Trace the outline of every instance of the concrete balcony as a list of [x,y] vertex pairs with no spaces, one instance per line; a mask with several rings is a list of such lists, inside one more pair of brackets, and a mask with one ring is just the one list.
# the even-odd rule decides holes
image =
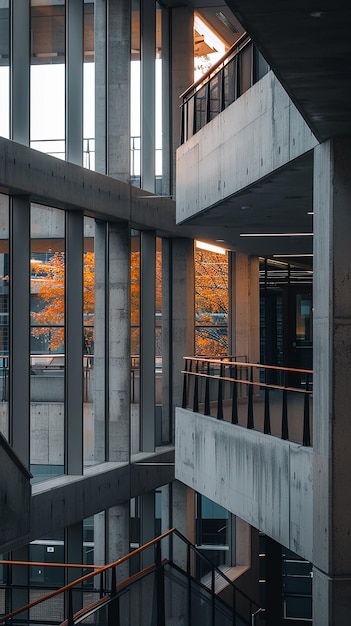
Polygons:
[[184,409],[176,408],[175,447],[175,478],[228,510],[307,560],[312,562],[312,475],[313,449],[269,435]]
[[181,223],[255,184],[312,150],[318,144],[316,139],[274,74],[270,71],[239,98],[177,149],[177,223]]

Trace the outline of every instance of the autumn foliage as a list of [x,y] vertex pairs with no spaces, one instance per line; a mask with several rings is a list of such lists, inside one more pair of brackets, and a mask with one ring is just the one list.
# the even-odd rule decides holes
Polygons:
[[[195,297],[196,353],[204,355],[223,354],[227,352],[228,279],[227,255],[195,249]],[[65,274],[65,259],[63,253],[54,253],[47,262],[32,260],[31,271],[32,275],[31,284],[32,294],[38,297],[40,304],[32,314],[32,334],[37,337],[46,337],[50,350],[56,351],[64,346]],[[84,339],[86,352],[90,352],[93,340],[95,284],[94,277],[94,252],[85,252],[84,257],[84,322],[85,328]],[[140,251],[131,252],[131,271],[130,275],[131,285],[131,354],[139,354],[140,350]],[[162,254],[157,250],[156,255],[156,312],[161,315],[162,309]],[[160,342],[161,332],[157,330],[156,340]],[[161,354],[159,346],[155,351]]]

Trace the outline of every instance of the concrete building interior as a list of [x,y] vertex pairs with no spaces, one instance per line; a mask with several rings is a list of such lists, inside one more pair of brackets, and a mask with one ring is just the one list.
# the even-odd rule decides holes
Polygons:
[[0,0],[0,625],[183,626],[350,626],[351,614],[351,454],[350,386],[351,333],[351,38],[351,5],[343,0],[225,0]]

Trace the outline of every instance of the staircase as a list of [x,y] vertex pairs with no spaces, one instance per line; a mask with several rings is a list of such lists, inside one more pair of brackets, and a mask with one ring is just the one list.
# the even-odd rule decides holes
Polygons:
[[[92,571],[64,587],[43,595],[27,605],[0,617],[0,624],[22,625],[34,620],[36,625],[47,624],[61,626],[71,626],[78,624],[101,626],[257,626],[264,624],[264,611],[251,599],[243,593],[218,569],[214,566],[175,528],[162,535],[108,566],[92,566]],[[137,556],[142,566],[136,574],[119,582],[119,567]],[[206,562],[211,571],[211,585],[206,584],[195,576],[199,559]],[[215,593],[219,576],[230,589],[232,601],[230,606]],[[52,609],[53,603],[61,607],[56,616],[62,615],[61,611],[64,606],[64,619],[55,619]]]

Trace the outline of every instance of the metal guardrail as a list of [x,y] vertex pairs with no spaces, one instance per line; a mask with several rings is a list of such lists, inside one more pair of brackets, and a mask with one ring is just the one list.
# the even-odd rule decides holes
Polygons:
[[271,415],[274,402],[275,414],[277,407],[277,391],[281,396],[280,419],[280,435],[282,439],[296,441],[289,438],[289,400],[302,396],[303,402],[301,403],[302,414],[298,415],[294,406],[294,422],[298,417],[301,422],[301,438],[298,442],[305,446],[311,446],[310,405],[310,400],[312,396],[313,374],[312,370],[289,368],[242,362],[228,358],[204,358],[196,357],[185,357],[185,368],[182,372],[183,376],[183,385],[182,408],[191,408],[193,412],[201,412],[205,415],[215,417],[220,420],[227,418],[234,424],[239,424],[239,405],[242,414],[242,407],[246,402],[246,428],[255,429],[255,419],[254,400],[260,397],[264,404],[263,427],[264,434],[273,434]]
[[223,111],[269,71],[269,66],[253,43],[248,35],[244,33],[218,62],[196,82],[180,95],[182,112],[181,123],[181,144],[185,142],[222,111]]
[[[179,570],[187,574],[189,582],[194,581],[201,586],[204,591],[211,592],[212,598],[224,605],[223,601],[216,596],[216,585],[221,578],[224,583],[232,592],[232,599],[233,626],[237,623],[237,610],[247,624],[252,623],[253,616],[263,609],[255,601],[242,591],[219,569],[176,529],[173,528],[163,534],[112,563],[105,566],[73,564],[29,562],[4,560],[0,564],[10,567],[27,567],[31,566],[56,567],[68,569],[88,569],[93,570],[58,589],[53,590],[31,602],[0,617],[0,624],[11,624],[18,623],[18,617],[22,614],[29,615],[31,609],[42,605],[57,597],[66,598],[65,607],[65,619],[61,622],[61,626],[72,626],[103,606],[112,602],[124,588],[132,584],[142,576],[154,571],[158,577],[155,589],[157,593],[157,626],[165,626],[164,564],[171,564]],[[151,548],[153,556],[152,563],[138,573],[117,584],[117,568]],[[99,596],[92,602],[83,606],[84,582],[93,581],[97,576],[99,583],[94,590]],[[197,567],[196,558],[206,562],[210,573],[210,585],[205,585],[202,580],[196,578]],[[73,590],[78,590],[77,598],[81,600],[82,607],[73,611]],[[178,560],[173,558],[179,552],[184,553],[184,567],[180,567]],[[188,610],[191,617],[191,583],[188,587]],[[114,623],[119,623],[118,603],[116,616],[116,605],[113,609]],[[47,619],[42,619],[35,618],[35,624],[47,624]],[[213,599],[212,605],[212,625],[215,625],[214,612],[215,604]],[[25,617],[21,622],[28,623]],[[90,587],[88,593],[93,593]],[[181,543],[176,545],[178,539]],[[162,553],[168,555],[162,557]]]

